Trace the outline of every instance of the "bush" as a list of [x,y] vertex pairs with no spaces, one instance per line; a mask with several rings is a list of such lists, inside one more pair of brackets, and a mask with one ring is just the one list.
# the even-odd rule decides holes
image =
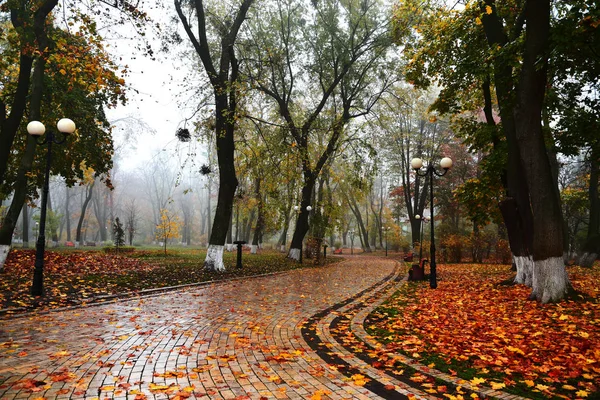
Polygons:
[[497,262],[504,264],[510,264],[512,261],[512,254],[510,248],[509,242],[504,239],[499,239],[496,244],[496,258]]
[[445,251],[443,252],[448,262],[456,263],[461,262],[462,258],[463,248],[467,246],[469,239],[463,236],[456,234],[450,234],[444,236],[441,241],[441,246]]

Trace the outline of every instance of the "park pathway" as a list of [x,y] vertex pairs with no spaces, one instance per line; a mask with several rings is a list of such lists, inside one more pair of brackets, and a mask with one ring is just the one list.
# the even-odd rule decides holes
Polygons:
[[369,340],[357,320],[363,320],[367,312],[401,284],[401,269],[399,263],[379,258],[355,257],[338,265],[292,271],[287,273],[218,283],[105,304],[41,314],[0,319],[0,399],[170,399],[199,398],[222,399],[301,399],[436,398],[371,366],[368,359],[361,358],[340,340],[340,318],[346,318],[364,340]]

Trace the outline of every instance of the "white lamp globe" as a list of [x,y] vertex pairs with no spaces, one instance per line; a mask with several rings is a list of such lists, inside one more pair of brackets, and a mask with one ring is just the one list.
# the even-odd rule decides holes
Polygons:
[[415,219],[419,220],[420,218],[421,220],[421,216],[418,214],[416,214],[415,217]]
[[306,207],[307,212],[308,211],[311,211],[312,209],[312,208],[310,205]]
[[441,167],[446,170],[450,169],[451,168],[453,164],[452,160],[449,157],[445,157],[441,159],[440,163],[440,167]]
[[423,163],[422,159],[418,158],[413,158],[411,161],[411,167],[416,170],[420,169],[423,165]]
[[57,125],[57,129],[61,132],[67,134],[71,134],[75,132],[76,126],[74,122],[70,119],[66,118],[63,118],[58,121]]
[[45,128],[44,124],[38,121],[30,121],[27,126],[27,130],[30,135],[38,137],[44,134],[45,132]]

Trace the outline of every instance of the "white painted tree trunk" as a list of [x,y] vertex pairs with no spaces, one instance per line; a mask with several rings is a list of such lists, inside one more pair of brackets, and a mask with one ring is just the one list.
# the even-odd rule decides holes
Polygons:
[[0,245],[0,271],[3,271],[6,260],[10,251],[10,245]]
[[282,253],[286,252],[286,247],[285,245],[281,245],[280,248],[280,250]]
[[251,248],[251,254],[257,254],[258,246],[256,245],[252,245],[250,246]]
[[209,244],[206,257],[204,264],[204,268],[208,270],[214,271],[221,272],[225,271],[225,267],[223,261],[223,256],[224,246],[218,245]]
[[513,260],[516,266],[517,270],[517,274],[515,278],[515,283],[522,284],[527,286],[532,287],[533,283],[533,260],[531,256],[513,256]]
[[534,261],[533,272],[533,281],[531,297],[537,299],[543,303],[556,302],[562,300],[565,296],[569,287],[569,281],[564,262],[563,257],[553,257],[542,260]]
[[289,252],[287,257],[294,260],[299,261],[300,259],[301,249],[295,248],[290,248]]
[[593,264],[598,257],[598,253],[593,253],[585,252],[579,257],[578,264],[579,265],[583,267],[592,267]]
[[226,250],[229,252],[233,251],[234,247],[234,244],[232,243],[227,243],[226,246]]

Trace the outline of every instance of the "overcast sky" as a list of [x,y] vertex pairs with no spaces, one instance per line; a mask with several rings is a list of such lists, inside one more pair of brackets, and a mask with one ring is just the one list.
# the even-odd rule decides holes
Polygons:
[[[164,151],[175,154],[178,142],[175,137],[176,130],[191,113],[182,108],[177,101],[182,99],[180,85],[188,76],[189,68],[179,58],[176,51],[172,54],[157,53],[157,59],[153,60],[135,50],[134,39],[115,38],[107,33],[105,36],[108,46],[107,50],[120,65],[129,67],[129,73],[126,77],[128,104],[107,111],[108,120],[115,123],[115,146],[121,148],[121,168],[132,169],[142,166],[159,152]],[[164,26],[169,21],[163,9],[163,13],[150,15]],[[123,143],[126,129],[132,131],[136,143]],[[132,121],[122,122],[126,118],[135,118],[142,122],[145,126]],[[158,38],[154,38],[155,49],[159,48]],[[122,36],[131,35],[129,30]],[[131,128],[138,124],[137,130]],[[151,32],[147,34],[152,37]]]

